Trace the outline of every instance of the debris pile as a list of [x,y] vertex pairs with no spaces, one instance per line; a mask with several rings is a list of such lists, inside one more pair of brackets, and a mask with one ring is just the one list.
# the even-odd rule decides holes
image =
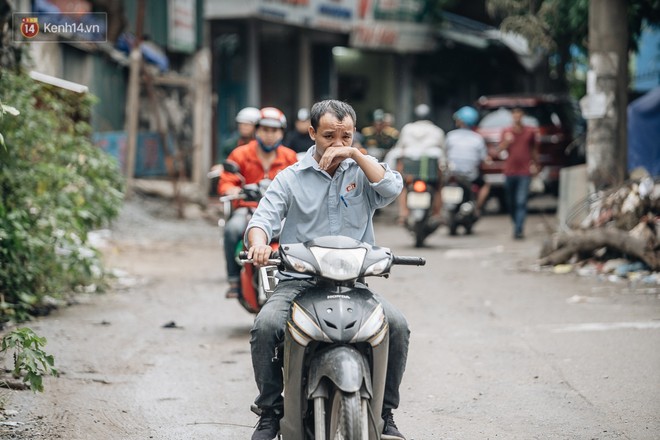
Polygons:
[[627,182],[616,189],[594,194],[573,209],[565,225],[546,242],[541,250],[540,261],[541,266],[554,266],[564,271],[574,267],[600,271],[606,268],[620,276],[625,276],[629,273],[650,273],[660,271],[660,180],[646,176],[638,180]]

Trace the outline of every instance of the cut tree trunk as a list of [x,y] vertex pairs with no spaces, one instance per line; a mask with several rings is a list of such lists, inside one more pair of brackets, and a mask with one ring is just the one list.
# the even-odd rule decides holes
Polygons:
[[554,265],[567,262],[574,255],[578,253],[590,253],[602,247],[606,247],[634,257],[644,262],[653,271],[660,270],[660,256],[658,251],[649,247],[648,242],[635,238],[625,231],[613,228],[599,228],[583,231],[574,231],[560,234],[552,245],[546,247],[541,253],[540,265]]

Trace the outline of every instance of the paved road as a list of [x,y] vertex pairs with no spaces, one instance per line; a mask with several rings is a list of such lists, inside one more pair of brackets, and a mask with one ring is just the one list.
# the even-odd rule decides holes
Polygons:
[[[553,216],[531,215],[525,241],[513,241],[506,216],[485,216],[470,237],[447,237],[445,229],[430,237],[427,248],[414,249],[412,238],[395,224],[388,210],[377,218],[377,240],[400,255],[422,255],[429,261],[425,267],[396,267],[390,279],[374,279],[370,284],[406,312],[412,331],[409,361],[402,389],[402,404],[395,414],[399,428],[411,439],[657,439],[660,428],[660,302],[658,291],[634,290],[625,284],[572,275],[557,275],[535,269],[534,262],[548,229],[553,227]],[[49,340],[48,350],[54,354],[63,376],[47,380],[45,394],[13,393],[8,408],[19,411],[11,420],[25,423],[17,428],[0,428],[1,438],[93,440],[140,439],[249,439],[256,419],[248,409],[256,393],[249,364],[249,329],[253,319],[236,304],[223,298],[221,255],[215,228],[203,220],[178,222],[161,215],[151,216],[134,210],[130,219],[117,222],[107,254],[108,265],[125,270],[133,286],[100,296],[81,297],[80,303],[30,325]],[[162,328],[173,321],[178,328]]]
[[[413,267],[397,271],[382,287],[409,318],[413,333],[402,406],[397,415],[400,426],[411,438],[474,439],[496,438],[519,439],[658,439],[660,430],[660,306],[657,288],[654,294],[629,292],[624,284],[616,284],[570,275],[561,276],[537,271],[533,264],[553,218],[536,215],[529,220],[527,241],[517,242],[510,239],[510,224],[505,216],[483,218],[473,237],[447,237],[444,231],[430,238],[431,248],[418,252],[429,260],[422,277]],[[412,241],[393,227],[383,225],[379,232],[397,252],[416,252],[407,244]]]

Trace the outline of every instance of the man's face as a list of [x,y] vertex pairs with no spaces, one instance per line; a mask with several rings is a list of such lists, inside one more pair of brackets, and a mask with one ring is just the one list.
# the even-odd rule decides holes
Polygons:
[[283,131],[281,128],[277,128],[264,126],[259,126],[256,131],[256,135],[267,145],[274,145],[283,138]]
[[521,109],[513,109],[512,112],[512,117],[514,124],[520,124],[522,120],[524,113]]
[[310,125],[310,120],[296,120],[295,125],[296,130],[301,133],[308,133],[309,128],[311,124]]
[[254,124],[246,123],[238,123],[237,125],[238,131],[240,136],[244,138],[250,138],[254,136],[255,130],[255,126]]
[[353,137],[355,130],[354,122],[350,116],[346,116],[341,122],[332,113],[326,113],[320,118],[318,128],[316,131],[310,126],[309,131],[310,135],[316,144],[317,153],[322,156],[327,148],[340,147],[350,147],[353,141]]

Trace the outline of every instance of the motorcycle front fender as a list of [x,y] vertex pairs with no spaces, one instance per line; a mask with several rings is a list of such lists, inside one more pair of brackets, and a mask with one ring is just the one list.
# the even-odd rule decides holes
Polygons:
[[311,362],[309,370],[309,377],[307,389],[308,398],[318,397],[320,395],[327,397],[327,390],[324,386],[324,378],[328,379],[338,388],[347,393],[357,392],[363,389],[367,393],[369,398],[373,398],[370,370],[365,358],[358,350],[350,346],[340,345],[318,354]]

